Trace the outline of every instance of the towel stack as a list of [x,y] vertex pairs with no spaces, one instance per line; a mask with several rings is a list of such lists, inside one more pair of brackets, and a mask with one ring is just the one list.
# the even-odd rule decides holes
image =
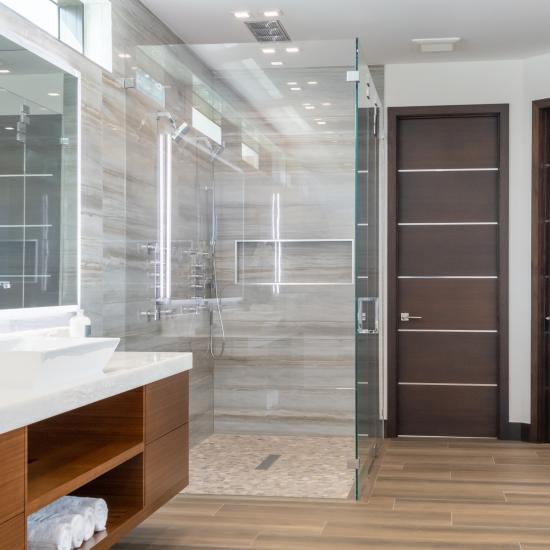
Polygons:
[[28,550],[71,550],[79,547],[85,542],[92,538],[95,532],[105,531],[106,527],[108,514],[108,508],[105,500],[101,499],[66,496],[56,501],[28,517]]

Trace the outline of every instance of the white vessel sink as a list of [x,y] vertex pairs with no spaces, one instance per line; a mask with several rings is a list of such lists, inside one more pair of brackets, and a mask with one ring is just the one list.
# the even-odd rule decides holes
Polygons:
[[22,336],[0,340],[0,387],[46,387],[51,385],[68,384],[87,377],[100,374],[109,361],[120,341],[118,338],[84,338],[33,336]]

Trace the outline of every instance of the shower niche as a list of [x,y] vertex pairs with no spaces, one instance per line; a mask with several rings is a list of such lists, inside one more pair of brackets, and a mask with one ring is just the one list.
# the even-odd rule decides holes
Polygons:
[[235,284],[258,285],[354,285],[354,243],[353,239],[343,240],[330,239],[320,240],[280,240],[257,240],[235,241]]

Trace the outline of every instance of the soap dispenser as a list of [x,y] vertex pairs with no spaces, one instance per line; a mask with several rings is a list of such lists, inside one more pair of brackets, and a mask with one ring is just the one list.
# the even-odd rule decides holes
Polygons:
[[91,337],[91,319],[84,315],[84,311],[82,309],[78,309],[75,316],[70,319],[69,328],[70,336],[82,338],[83,337]]

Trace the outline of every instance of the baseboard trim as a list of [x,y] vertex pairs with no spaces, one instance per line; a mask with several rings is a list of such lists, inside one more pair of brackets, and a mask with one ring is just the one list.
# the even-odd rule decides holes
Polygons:
[[505,429],[504,433],[501,433],[499,439],[503,440],[518,441],[530,441],[530,424],[517,422],[508,422]]

